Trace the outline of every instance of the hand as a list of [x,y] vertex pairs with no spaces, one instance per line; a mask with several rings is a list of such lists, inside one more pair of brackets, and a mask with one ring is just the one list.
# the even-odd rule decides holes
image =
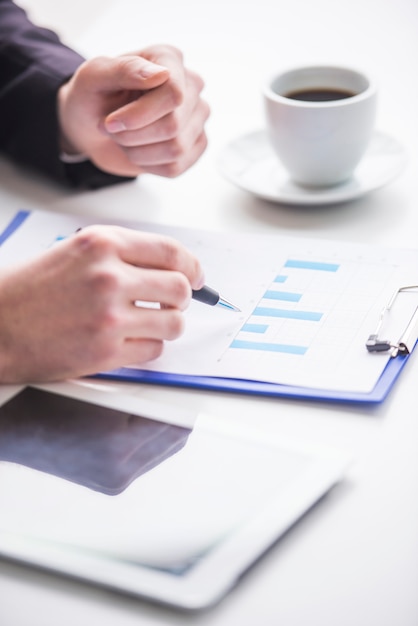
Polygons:
[[209,115],[209,107],[200,95],[204,85],[200,77],[184,67],[181,53],[175,47],[160,45],[147,48],[139,52],[114,58],[94,58],[81,65],[70,80],[60,88],[58,95],[58,110],[63,139],[63,151],[86,154],[100,169],[110,173],[125,176],[134,176],[146,172],[168,177],[174,177],[184,172],[200,157],[207,145],[204,125]]
[[[17,268],[2,270],[0,274],[0,383],[21,383],[49,381],[84,375],[150,360],[160,356],[164,340],[176,339],[183,331],[183,311],[189,304],[192,289],[203,286],[203,276],[199,262],[185,248],[170,238],[118,227],[92,226],[55,245],[41,256]],[[160,308],[134,306],[135,301],[162,303]]]

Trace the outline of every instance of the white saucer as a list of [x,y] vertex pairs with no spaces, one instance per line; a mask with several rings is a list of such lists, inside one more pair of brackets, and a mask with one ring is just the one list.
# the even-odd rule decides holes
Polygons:
[[220,169],[225,177],[242,189],[265,199],[286,204],[311,205],[338,203],[354,199],[379,188],[393,180],[404,169],[407,160],[404,148],[393,138],[381,132],[375,132],[366,153],[351,179],[342,184],[327,188],[302,187],[291,181],[275,155],[265,132],[261,130],[241,136],[227,145],[220,155]]

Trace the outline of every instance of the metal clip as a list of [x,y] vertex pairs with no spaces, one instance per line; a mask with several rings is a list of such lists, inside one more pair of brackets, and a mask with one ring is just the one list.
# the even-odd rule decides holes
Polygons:
[[376,329],[374,333],[370,335],[366,343],[366,347],[369,352],[386,352],[391,351],[392,358],[399,354],[404,355],[410,354],[418,338],[418,305],[416,308],[398,342],[393,342],[387,339],[380,339],[379,334],[383,325],[385,317],[392,307],[396,299],[400,293],[408,291],[418,290],[418,285],[413,285],[400,288],[394,292],[386,306],[382,309]]

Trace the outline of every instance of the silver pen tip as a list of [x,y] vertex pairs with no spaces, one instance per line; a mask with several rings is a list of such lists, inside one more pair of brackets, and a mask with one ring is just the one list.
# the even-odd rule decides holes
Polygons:
[[220,306],[221,306],[230,310],[238,312],[241,312],[241,309],[234,305],[230,302],[221,297],[220,297],[218,302],[217,305]]

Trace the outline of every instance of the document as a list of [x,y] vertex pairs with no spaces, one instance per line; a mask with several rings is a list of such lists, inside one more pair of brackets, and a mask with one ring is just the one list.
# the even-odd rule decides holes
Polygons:
[[[179,239],[200,258],[208,284],[240,308],[241,312],[234,312],[192,301],[186,313],[185,333],[178,340],[166,343],[161,357],[144,365],[126,364],[130,368],[180,375],[238,379],[320,389],[367,393],[373,389],[390,359],[388,354],[370,354],[364,345],[377,324],[383,308],[398,287],[418,283],[418,251],[382,248],[368,245],[272,235],[238,234],[203,231],[146,223],[116,222],[129,228],[166,233]],[[94,220],[90,218],[39,211],[18,213],[0,248],[0,266],[38,254]],[[418,305],[418,292],[406,292],[398,300],[383,330],[391,338],[398,340]]]

